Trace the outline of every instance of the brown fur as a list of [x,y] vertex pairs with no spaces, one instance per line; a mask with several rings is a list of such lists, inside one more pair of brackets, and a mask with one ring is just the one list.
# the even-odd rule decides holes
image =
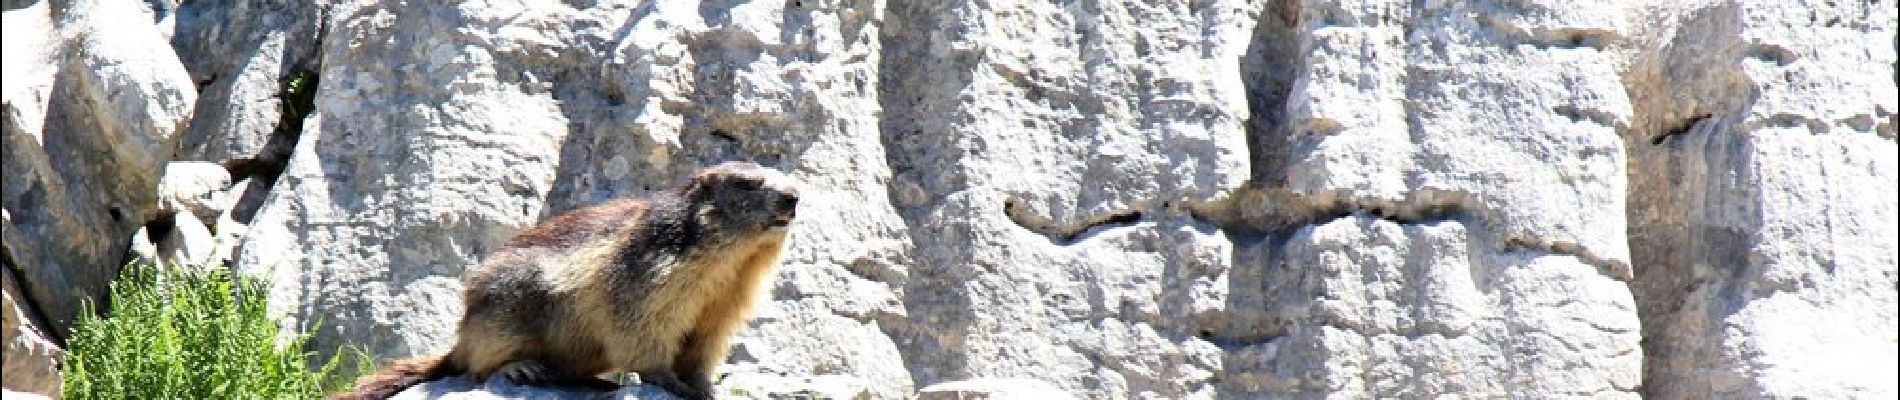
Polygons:
[[358,379],[356,392],[335,395],[328,398],[334,400],[365,400],[386,398],[423,381],[439,378],[458,373],[447,367],[444,356],[436,355],[396,361],[390,364],[381,371]]
[[383,398],[428,379],[462,373],[483,381],[497,372],[519,383],[605,387],[610,384],[595,378],[602,373],[637,372],[643,380],[687,398],[711,398],[711,371],[726,358],[730,336],[742,327],[762,288],[768,285],[784,244],[797,199],[796,181],[777,172],[746,163],[725,163],[700,172],[685,184],[646,200],[622,199],[558,215],[517,234],[466,275],[465,313],[455,346],[445,356],[400,362],[358,383],[356,398]]

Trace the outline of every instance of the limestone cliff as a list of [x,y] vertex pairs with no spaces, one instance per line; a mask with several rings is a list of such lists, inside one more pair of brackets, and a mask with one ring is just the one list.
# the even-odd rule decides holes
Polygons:
[[[273,279],[272,301],[293,328],[321,320],[316,346],[356,343],[387,357],[443,350],[460,311],[460,273],[510,234],[563,209],[657,189],[704,165],[741,158],[784,170],[811,184],[772,298],[735,342],[722,388],[798,388],[901,399],[935,384],[979,378],[1032,378],[1080,398],[1436,397],[1889,398],[1899,395],[1896,305],[1900,207],[1895,3],[1884,1],[1099,1],[1038,2],[885,0],[464,2],[100,1],[7,2],[5,271],[57,339],[80,295],[102,293],[102,271],[131,256],[228,259],[236,269]],[[156,166],[170,162],[165,182],[214,182],[218,189],[160,186]]]

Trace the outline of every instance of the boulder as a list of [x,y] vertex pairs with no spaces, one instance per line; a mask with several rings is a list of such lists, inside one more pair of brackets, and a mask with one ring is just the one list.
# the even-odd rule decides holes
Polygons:
[[1054,400],[1075,398],[1046,382],[1034,379],[1010,378],[980,378],[935,384],[922,388],[917,399],[922,400],[1036,399],[1047,399]]
[[[48,331],[58,342],[85,300],[101,301],[109,282],[127,259],[126,241],[139,227],[158,215],[157,183],[178,134],[191,115],[196,92],[180,62],[165,44],[151,14],[139,1],[107,1],[41,2],[5,11],[8,40],[4,125],[4,189],[0,189],[0,205],[11,215],[0,234],[5,244],[6,257],[14,263],[23,293],[46,319]],[[15,53],[52,67],[13,63]]]
[[212,162],[232,166],[239,178],[280,167],[302,128],[302,117],[310,112],[308,102],[315,89],[313,72],[318,66],[317,47],[328,2],[295,0],[246,1],[215,0],[186,2],[173,8],[176,33],[169,41],[203,95],[199,99],[189,127],[179,138],[177,158],[184,160]]
[[204,162],[171,162],[166,165],[162,176],[158,183],[158,194],[160,201],[158,212],[166,214],[186,213],[202,220],[213,220],[225,211],[232,201],[226,198],[230,195],[231,177],[224,167],[214,163]]
[[5,398],[14,399],[16,395],[41,395],[58,397],[61,386],[59,366],[64,357],[64,352],[47,333],[42,320],[38,317],[18,286],[9,264],[7,271],[0,271],[0,278],[4,278],[4,291],[0,293],[0,345],[4,345],[4,360],[0,372],[0,386],[7,390]]
[[1634,56],[1625,81],[1639,111],[1627,143],[1630,151],[1629,242],[1639,271],[1632,285],[1643,326],[1645,366],[1644,394],[1651,398],[1887,398],[1900,394],[1900,291],[1900,180],[1900,153],[1894,142],[1900,95],[1896,87],[1895,8],[1810,1],[1743,1],[1715,3],[1646,16],[1645,25],[1662,27],[1639,46],[1658,50]]
[[190,267],[202,267],[214,265],[222,261],[218,256],[218,243],[212,232],[195,216],[188,214],[178,214],[172,219],[173,225],[165,237],[155,243],[162,260],[169,264]]

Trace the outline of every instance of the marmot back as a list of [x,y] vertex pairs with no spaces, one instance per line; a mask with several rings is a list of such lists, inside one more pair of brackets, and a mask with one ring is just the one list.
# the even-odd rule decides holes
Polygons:
[[700,171],[683,184],[646,199],[621,199],[563,213],[516,234],[464,277],[466,312],[459,328],[457,343],[447,355],[400,361],[382,373],[359,380],[356,398],[382,398],[429,379],[463,373],[482,381],[499,372],[518,384],[615,387],[597,376],[604,373],[637,372],[645,383],[657,384],[684,398],[710,398],[712,369],[726,358],[729,337],[742,326],[763,287],[769,283],[795,214],[799,183],[787,175],[749,163],[729,162]]

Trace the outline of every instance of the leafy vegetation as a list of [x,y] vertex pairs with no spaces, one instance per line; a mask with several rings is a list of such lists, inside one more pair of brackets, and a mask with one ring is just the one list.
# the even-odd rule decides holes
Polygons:
[[[231,275],[222,268],[163,268],[137,263],[127,266],[119,279],[111,284],[109,315],[81,314],[70,337],[62,374],[64,398],[82,399],[295,398],[314,398],[346,387],[351,377],[342,371],[367,371],[368,359],[359,352],[338,349],[333,356],[312,368],[313,353],[304,349],[309,334],[281,335],[278,322],[267,315],[265,290],[261,282]],[[346,359],[354,359],[354,365],[345,366]]]

